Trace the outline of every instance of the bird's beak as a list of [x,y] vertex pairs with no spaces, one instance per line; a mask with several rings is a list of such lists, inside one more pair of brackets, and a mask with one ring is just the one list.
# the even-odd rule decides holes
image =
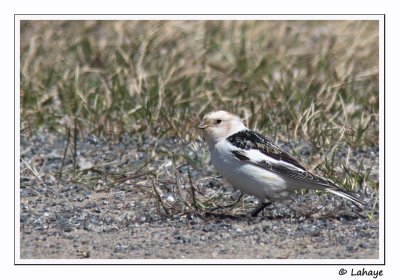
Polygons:
[[200,129],[205,129],[208,127],[208,123],[207,125],[203,120],[198,127]]

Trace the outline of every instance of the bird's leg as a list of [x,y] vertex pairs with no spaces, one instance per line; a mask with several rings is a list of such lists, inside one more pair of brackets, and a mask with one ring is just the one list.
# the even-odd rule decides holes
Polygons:
[[271,205],[271,202],[265,202],[267,203],[263,203],[252,212],[251,215],[253,217],[255,217],[263,210],[268,206]]

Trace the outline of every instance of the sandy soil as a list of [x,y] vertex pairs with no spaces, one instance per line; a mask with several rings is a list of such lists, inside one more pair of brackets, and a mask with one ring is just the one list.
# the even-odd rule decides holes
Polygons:
[[[293,210],[284,205],[274,205],[257,218],[246,216],[206,216],[203,211],[184,212],[167,216],[160,214],[157,204],[142,188],[128,182],[120,187],[91,188],[83,183],[58,180],[54,175],[59,169],[65,143],[65,139],[38,135],[29,139],[21,139],[21,158],[29,163],[39,162],[44,175],[39,179],[34,176],[28,176],[26,169],[21,170],[20,245],[20,255],[22,259],[77,259],[92,258],[157,259],[171,258],[175,259],[188,258],[227,259],[231,258],[244,259],[275,259],[279,258],[302,259],[310,258],[319,259],[365,259],[378,258],[379,250],[379,238],[377,197],[375,192],[364,190],[361,194],[368,204],[362,212],[353,205],[330,195],[317,195],[311,192],[297,197],[302,209],[307,208],[310,202],[316,202],[322,206],[311,214]],[[89,160],[105,154],[104,150],[99,150],[99,143],[85,144],[84,149],[80,154],[81,160]],[[221,190],[225,193],[234,192],[219,178],[213,178],[213,184],[207,183],[197,187],[206,191]],[[114,148],[107,152],[118,154],[118,149]],[[203,175],[193,173],[193,180]],[[255,207],[251,199],[245,204]],[[373,213],[375,218],[367,217],[366,213]],[[123,164],[131,164],[122,159]],[[217,213],[227,213],[224,209]]]

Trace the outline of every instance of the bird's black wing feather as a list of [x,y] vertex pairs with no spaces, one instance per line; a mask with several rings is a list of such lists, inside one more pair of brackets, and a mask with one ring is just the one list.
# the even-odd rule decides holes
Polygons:
[[[312,173],[303,166],[300,161],[277,146],[271,140],[256,132],[248,130],[243,130],[228,137],[227,140],[239,150],[233,150],[232,153],[237,159],[248,162],[261,168],[283,175],[306,182],[325,187],[327,191],[335,193],[360,204],[366,204],[330,180],[324,178]],[[286,163],[287,164],[281,164],[274,162],[269,162],[265,160],[258,161],[254,161],[247,156],[245,151],[252,150],[250,149],[255,149],[267,156],[279,161]]]
[[269,139],[258,133],[250,130],[243,130],[230,136],[226,140],[239,149],[246,150],[256,149],[265,155],[279,161],[286,163],[287,164],[278,164],[264,160],[260,161],[252,161],[248,156],[247,158],[246,153],[239,150],[232,151],[232,154],[241,161],[247,161],[253,164],[270,171],[296,179],[315,184],[327,187],[337,187],[337,185],[330,181],[310,172],[300,161],[288,153],[284,151]]
[[245,161],[264,169],[299,180],[327,187],[337,187],[337,185],[330,181],[312,173],[312,172],[302,168],[293,168],[295,167],[290,168],[289,166],[275,163],[264,160],[258,161],[251,160],[246,154],[246,152],[242,150],[233,150],[232,153],[236,158],[242,161]]
[[302,165],[300,161],[289,154],[276,145],[269,139],[262,135],[256,132],[249,130],[243,130],[228,137],[226,140],[230,142],[234,146],[238,148],[246,150],[255,149],[259,150],[262,153],[276,160],[285,161],[283,162],[289,163],[300,169],[306,170],[306,168]]

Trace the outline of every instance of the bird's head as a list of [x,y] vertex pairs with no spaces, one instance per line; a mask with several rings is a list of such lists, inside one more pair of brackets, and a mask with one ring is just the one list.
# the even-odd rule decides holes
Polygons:
[[203,130],[203,135],[205,139],[208,144],[214,144],[228,137],[233,134],[242,130],[246,129],[246,128],[241,119],[237,116],[225,111],[218,111],[209,113],[204,116],[202,121],[198,127],[199,129]]

